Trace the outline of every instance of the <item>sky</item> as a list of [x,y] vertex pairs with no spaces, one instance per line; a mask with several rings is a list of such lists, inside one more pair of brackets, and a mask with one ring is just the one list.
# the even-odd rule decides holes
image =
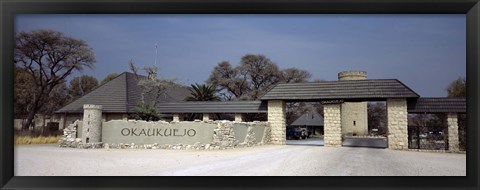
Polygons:
[[100,81],[111,72],[121,73],[129,70],[128,61],[133,60],[138,67],[155,66],[155,57],[159,72],[159,78],[175,79],[185,85],[205,82],[216,65],[222,61],[228,61],[234,66],[238,65],[242,56],[248,54],[263,54],[283,69],[294,67],[309,71],[312,75],[312,80],[338,80],[338,72],[354,70],[366,71],[369,79],[398,79],[423,97],[443,97],[447,95],[446,88],[453,80],[466,76],[466,20],[464,14],[432,15],[300,15],[171,15],[164,14],[154,15],[61,15],[57,14],[31,15],[16,15],[15,22],[15,32],[41,29],[49,29],[59,31],[70,37],[84,40],[94,51],[97,61],[94,65],[94,69],[86,69],[76,73],[70,78],[84,74],[94,76]]

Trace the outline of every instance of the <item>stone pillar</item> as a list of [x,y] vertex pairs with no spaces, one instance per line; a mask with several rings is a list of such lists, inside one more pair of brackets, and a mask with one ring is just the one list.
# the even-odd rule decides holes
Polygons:
[[174,122],[178,122],[181,121],[180,116],[182,115],[178,113],[174,113],[173,116],[173,120]]
[[453,152],[458,152],[459,150],[459,141],[458,122],[457,113],[449,113],[447,114],[448,132],[448,146],[449,144],[448,150],[452,151]]
[[209,121],[210,119],[210,115],[207,113],[203,113],[203,119],[201,120],[205,121]]
[[268,103],[268,121],[270,125],[271,131],[271,143],[273,144],[277,144],[282,145],[286,143],[285,138],[286,140],[286,117],[285,102],[281,100],[269,100]]
[[243,118],[243,114],[236,113],[235,116],[235,121],[238,122],[243,122],[244,121]]
[[408,149],[408,120],[407,103],[406,99],[387,99],[387,115],[388,137],[388,145],[389,149],[404,150]]
[[341,135],[342,130],[341,109],[341,104],[325,104],[324,107],[324,144],[326,147],[337,146],[341,146],[342,142],[342,133]]
[[100,105],[85,104],[83,107],[84,109],[83,119],[82,136],[82,142],[85,143],[92,143],[101,142],[102,122],[102,106]]

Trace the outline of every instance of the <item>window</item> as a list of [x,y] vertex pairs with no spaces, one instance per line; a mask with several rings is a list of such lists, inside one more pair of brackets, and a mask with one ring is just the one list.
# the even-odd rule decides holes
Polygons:
[[353,121],[353,125],[355,126],[356,125],[356,121]]

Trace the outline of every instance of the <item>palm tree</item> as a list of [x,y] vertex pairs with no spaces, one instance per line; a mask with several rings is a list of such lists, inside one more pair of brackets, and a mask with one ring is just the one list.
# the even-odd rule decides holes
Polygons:
[[191,84],[190,94],[191,95],[184,100],[189,101],[218,101],[220,100],[215,93],[216,93],[216,89],[212,86],[204,84],[200,85],[196,83],[195,84]]

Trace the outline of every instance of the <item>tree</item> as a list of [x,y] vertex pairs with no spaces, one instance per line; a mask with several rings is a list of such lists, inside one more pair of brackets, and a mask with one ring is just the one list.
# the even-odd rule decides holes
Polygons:
[[281,71],[281,81],[286,83],[290,83],[309,82],[307,81],[311,78],[311,74],[308,71],[302,70],[295,68],[288,68],[286,69]]
[[239,65],[240,74],[249,80],[247,84],[248,93],[243,97],[239,98],[247,99],[256,100],[262,96],[272,88],[276,84],[280,81],[281,75],[277,65],[265,56],[263,55],[257,55],[247,54],[241,58],[240,67]]
[[190,90],[189,88],[190,94],[191,95],[184,100],[189,101],[219,101],[220,99],[215,95],[216,91],[214,87],[209,85],[204,84],[200,85],[196,83],[194,84],[192,84]]
[[15,66],[14,71],[14,113],[15,118],[27,118],[28,113],[31,109],[32,101],[33,103],[34,90],[35,82],[33,78],[29,75],[27,69],[21,68]]
[[28,32],[21,32],[17,34],[15,38],[14,59],[14,64],[26,70],[32,78],[35,84],[32,88],[33,92],[32,100],[29,104],[30,109],[27,114],[27,119],[23,127],[26,128],[31,125],[35,115],[49,99],[50,95],[57,85],[64,83],[66,78],[71,75],[73,71],[80,71],[85,67],[92,68],[95,61],[95,57],[93,51],[85,41],[65,36],[62,33],[50,30],[35,30]]
[[176,84],[174,79],[156,79],[156,76],[158,68],[156,67],[145,67],[143,70],[147,72],[148,77],[145,77],[138,74],[139,69],[135,65],[134,61],[130,59],[129,64],[130,70],[134,73],[136,77],[141,90],[141,99],[136,106],[135,113],[128,116],[133,119],[151,120],[156,121],[160,119],[160,117],[156,109],[156,105],[161,102],[162,96],[166,96],[169,90],[180,85]]
[[142,120],[149,121],[157,121],[161,118],[160,117],[155,107],[149,104],[143,103],[139,103],[134,109],[134,113],[129,116],[130,119]]
[[457,80],[453,81],[448,85],[446,89],[448,94],[448,97],[466,97],[466,79],[461,77],[460,76]]
[[386,134],[387,132],[387,116],[386,105],[383,103],[377,103],[369,102],[367,105],[367,117],[369,128],[369,130],[374,129],[372,128],[378,129],[377,134]]
[[219,93],[221,97],[225,100],[231,100],[235,98],[241,97],[248,91],[247,86],[248,83],[246,75],[241,76],[238,68],[233,68],[228,61],[222,61],[214,68],[212,72],[207,81],[207,83],[213,86],[217,87]]
[[91,76],[85,75],[83,75],[79,77],[74,77],[70,82],[70,84],[68,88],[68,98],[70,102],[79,98],[90,92],[98,86],[98,80],[95,78]]
[[304,82],[308,81],[311,75],[307,71],[291,68],[281,71],[276,64],[264,55],[259,55],[247,54],[241,58],[240,64],[236,67],[232,67],[229,62],[225,61],[220,62],[213,70],[207,81],[207,84],[215,86],[220,97],[224,100],[242,99],[243,100],[257,100],[277,84],[281,82],[289,83],[292,82]]
[[101,80],[100,85],[102,85],[112,80],[118,76],[120,74],[113,72],[115,73],[112,73],[108,74],[105,78]]

